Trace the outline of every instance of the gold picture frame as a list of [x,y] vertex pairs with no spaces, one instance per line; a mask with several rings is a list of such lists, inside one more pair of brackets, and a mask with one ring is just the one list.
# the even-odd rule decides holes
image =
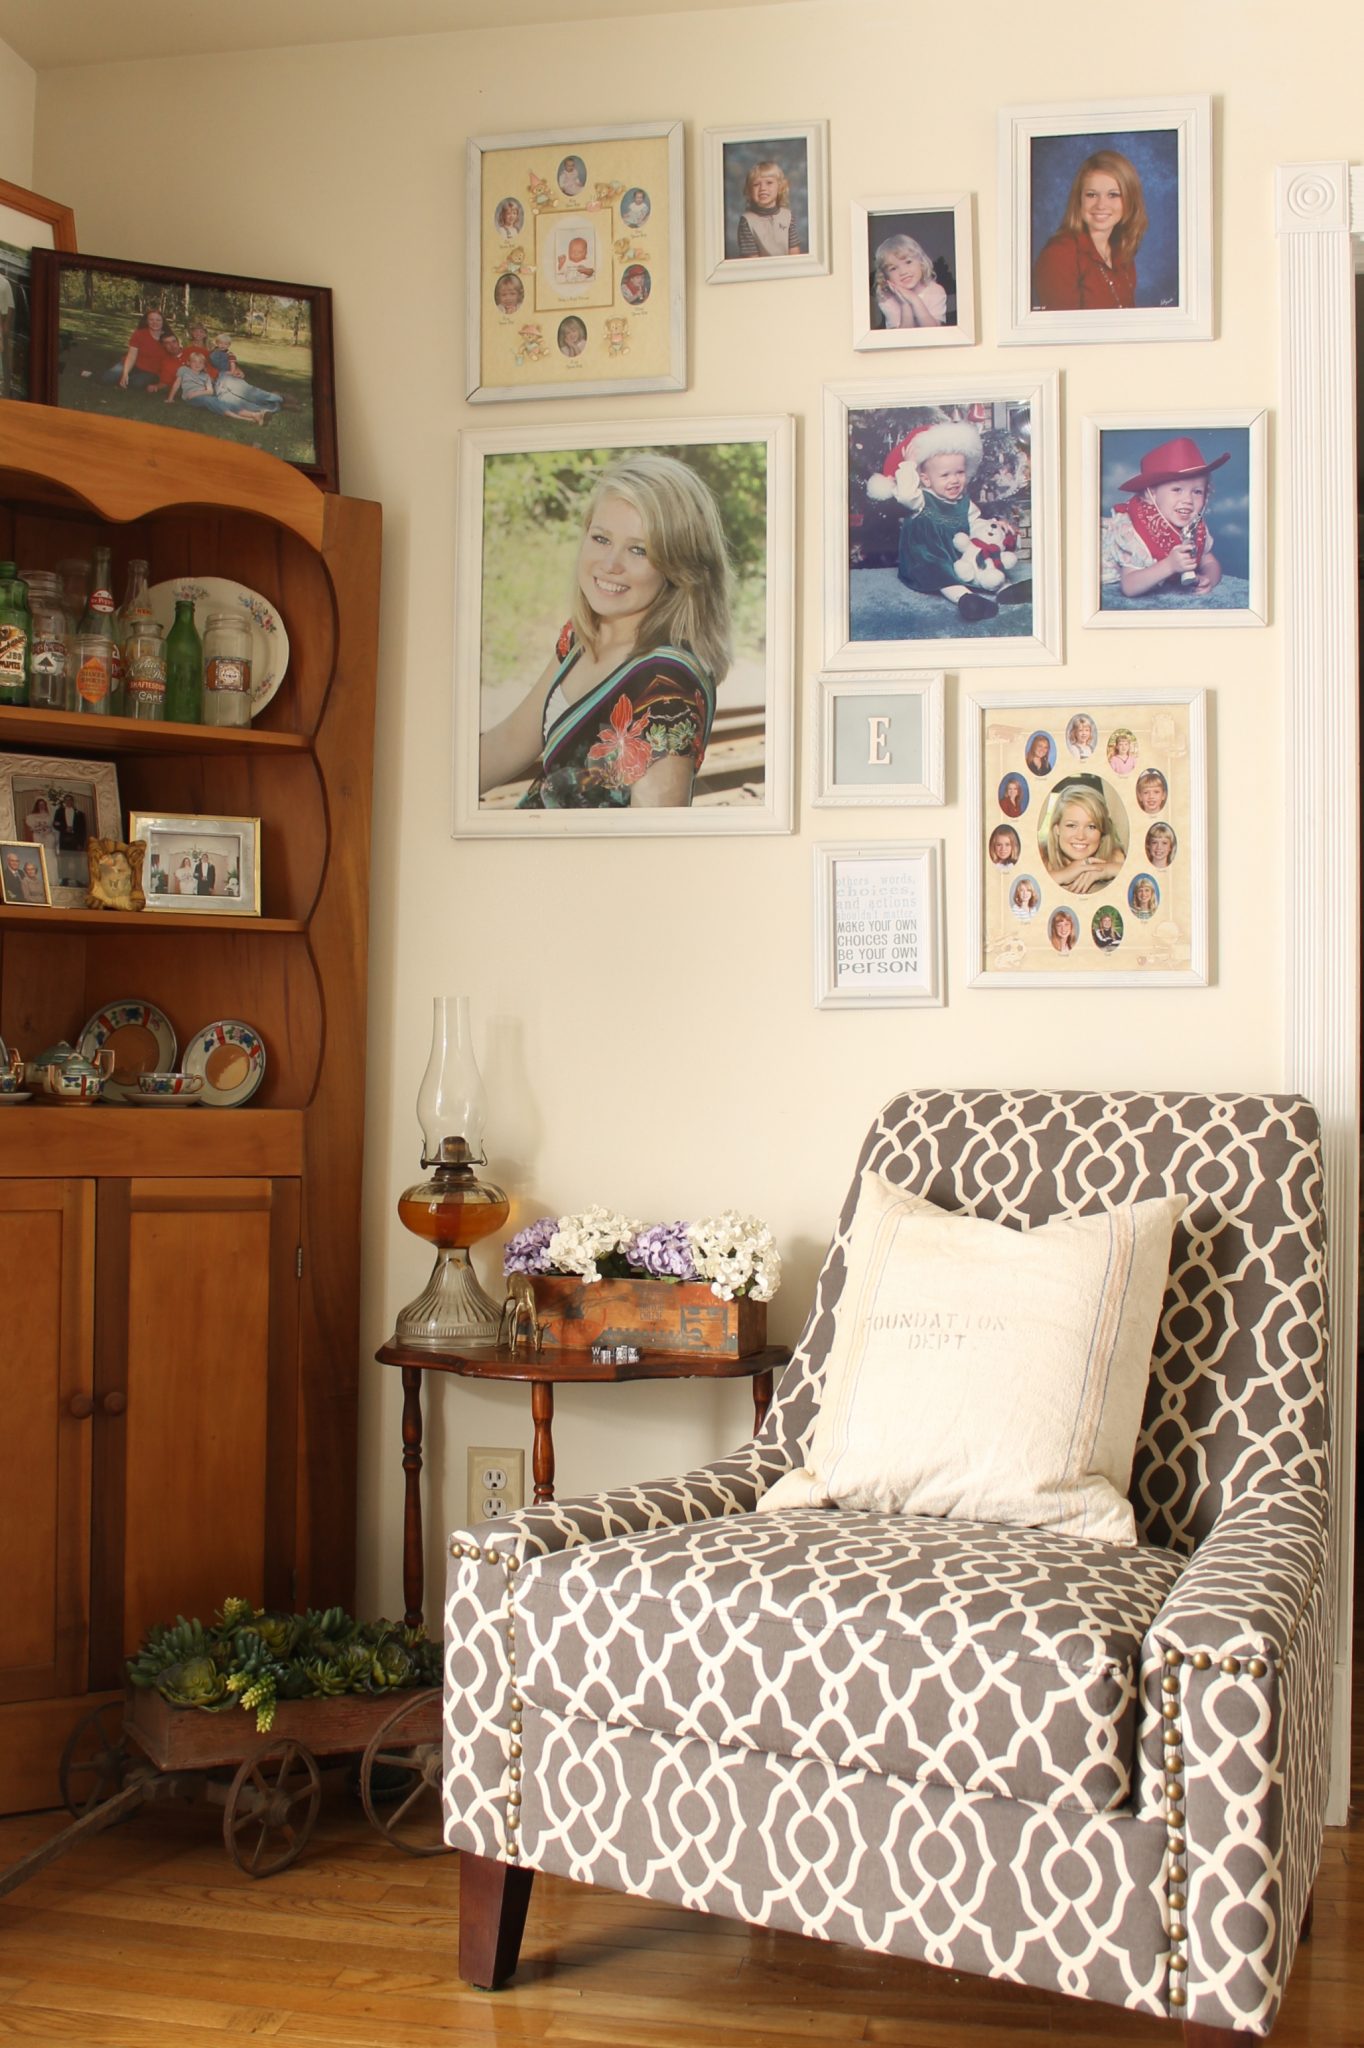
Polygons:
[[86,902],[87,909],[117,912],[136,912],[145,909],[146,897],[141,883],[146,849],[141,841],[128,842],[97,837],[89,841],[86,849],[89,872],[89,886]]

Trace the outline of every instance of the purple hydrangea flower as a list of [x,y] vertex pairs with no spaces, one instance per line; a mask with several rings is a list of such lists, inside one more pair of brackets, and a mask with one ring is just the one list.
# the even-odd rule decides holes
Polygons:
[[518,1272],[530,1274],[546,1274],[555,1270],[548,1254],[548,1245],[558,1228],[557,1217],[544,1216],[517,1232],[504,1247],[504,1275]]
[[625,1247],[625,1258],[630,1267],[642,1270],[654,1277],[690,1281],[698,1279],[687,1234],[688,1226],[681,1221],[668,1224],[657,1224],[637,1233]]

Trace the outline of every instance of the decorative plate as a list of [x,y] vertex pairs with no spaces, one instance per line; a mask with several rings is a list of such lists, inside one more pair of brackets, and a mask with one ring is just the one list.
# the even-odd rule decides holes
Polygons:
[[257,716],[273,698],[284,679],[289,657],[289,640],[277,609],[257,593],[236,582],[225,578],[188,576],[160,583],[149,589],[148,596],[154,616],[167,634],[174,620],[176,598],[193,598],[195,625],[202,639],[210,612],[245,610],[250,623],[252,644],[252,717]]
[[198,1030],[185,1048],[183,1071],[203,1077],[205,1085],[199,1101],[206,1106],[229,1107],[245,1103],[257,1090],[265,1076],[266,1054],[259,1033],[250,1025],[235,1019],[221,1019]]
[[174,1072],[177,1048],[176,1035],[167,1017],[153,1004],[139,1000],[124,1000],[107,1005],[90,1017],[79,1036],[78,1050],[88,1061],[106,1045],[113,1050],[115,1061],[113,1072],[105,1084],[104,1094],[107,1101],[125,1104],[138,1097],[137,1076],[143,1072]]

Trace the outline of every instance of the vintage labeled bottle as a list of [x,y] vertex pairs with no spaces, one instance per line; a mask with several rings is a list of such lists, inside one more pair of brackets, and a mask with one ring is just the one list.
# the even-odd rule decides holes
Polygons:
[[203,724],[215,726],[249,726],[251,718],[251,625],[243,613],[219,612],[208,615],[204,639]]
[[137,622],[123,644],[123,657],[126,716],[137,720],[164,721],[167,689],[166,662],[160,626],[154,619],[148,617]]
[[195,624],[193,599],[176,597],[175,616],[165,642],[165,716],[168,721],[183,723],[199,723],[201,718],[203,686],[203,644]]
[[70,622],[65,611],[60,581],[55,573],[48,571],[25,572],[32,626],[29,702],[34,706],[60,710],[70,709],[68,669],[70,650]]
[[0,704],[23,705],[28,702],[31,654],[32,620],[29,610],[27,586],[19,576],[14,562],[0,562]]
[[125,652],[128,640],[146,623],[154,623],[154,616],[148,595],[147,561],[135,558],[129,561],[125,597],[115,615],[114,626],[120,676],[122,684],[122,700],[120,708],[126,716],[136,716],[128,695]]
[[114,642],[111,631],[97,631],[77,633],[74,644],[73,659],[77,713],[89,715],[108,716],[112,714]]
[[[123,707],[121,666],[115,628],[115,602],[112,583],[111,550],[107,547],[96,547],[90,590],[78,630],[81,637],[103,635],[110,643],[110,699],[107,710],[120,714]],[[78,703],[77,710],[88,709],[86,703]]]

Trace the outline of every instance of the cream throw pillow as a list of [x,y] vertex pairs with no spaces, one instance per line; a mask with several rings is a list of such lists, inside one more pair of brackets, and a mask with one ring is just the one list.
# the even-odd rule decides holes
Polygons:
[[1149,1199],[1094,1215],[1021,1230],[938,1208],[868,1172],[859,1195],[820,1407],[805,1468],[784,1475],[758,1502],[763,1511],[809,1504],[1033,1526],[1132,1546],[1136,1540],[1133,1511],[1126,1498],[1168,1268],[1172,1232],[1186,1204],[1183,1197]]

